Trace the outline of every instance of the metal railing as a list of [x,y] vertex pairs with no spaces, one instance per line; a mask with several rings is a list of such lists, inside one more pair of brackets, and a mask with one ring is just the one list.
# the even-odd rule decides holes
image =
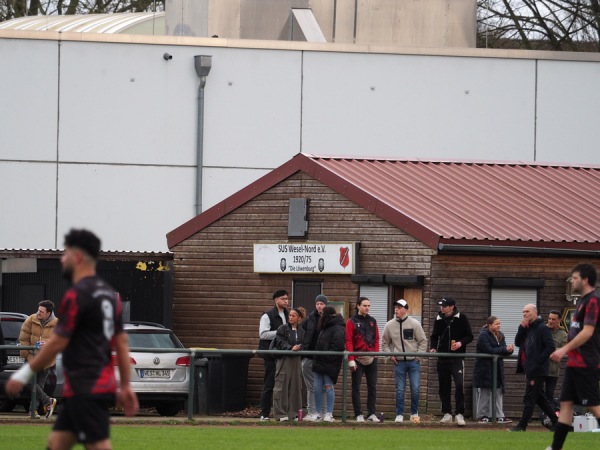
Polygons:
[[[499,359],[516,359],[512,357],[504,357],[482,353],[442,353],[408,352],[404,353],[390,352],[361,352],[307,351],[300,351],[229,349],[174,349],[170,348],[154,349],[131,347],[130,352],[159,353],[186,353],[190,355],[187,413],[187,420],[193,420],[194,395],[196,379],[196,373],[195,364],[197,356],[218,355],[255,356],[300,356],[333,355],[342,357],[342,420],[344,424],[347,420],[348,361],[349,356],[403,357],[403,356],[423,358],[456,358],[473,359],[477,358],[492,359],[492,385],[491,389],[492,421],[496,421],[496,412],[495,407],[497,384],[497,368]],[[0,349],[15,350],[36,349],[32,346],[24,346],[2,345]],[[31,394],[32,404],[36,404],[36,395],[34,387]],[[33,407],[30,412],[33,418],[36,412]],[[37,382],[34,375],[33,383]]]

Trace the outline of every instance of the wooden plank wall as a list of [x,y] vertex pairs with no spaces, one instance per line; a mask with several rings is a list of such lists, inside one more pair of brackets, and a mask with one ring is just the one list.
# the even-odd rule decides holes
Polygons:
[[[272,293],[278,289],[287,289],[291,294],[293,281],[305,278],[315,279],[315,275],[261,275],[253,272],[253,243],[263,241],[287,241],[288,211],[288,198],[305,197],[310,199],[308,241],[355,241],[361,243],[360,258],[361,273],[384,273],[398,275],[423,275],[428,277],[431,256],[434,252],[423,244],[303,173],[297,173],[194,235],[174,248],[173,329],[187,347],[254,349],[258,344],[258,323],[262,313],[273,306]],[[346,302],[346,309],[350,315],[354,313],[358,288],[347,275],[322,275],[324,292],[332,300]],[[394,412],[395,396],[393,374],[387,365],[382,365],[379,386],[379,403],[381,411]],[[261,358],[253,358],[250,362],[247,396],[248,405],[258,405],[262,386],[263,366]],[[339,411],[341,401],[341,381],[340,377],[336,406]],[[348,390],[348,403],[350,406],[350,390]]]
[[[489,316],[491,308],[489,277],[510,277],[543,279],[546,285],[539,292],[539,311],[543,318],[547,320],[547,313],[552,309],[561,310],[570,304],[565,299],[565,281],[573,267],[579,262],[589,262],[600,268],[600,260],[583,260],[571,257],[523,256],[447,255],[438,255],[433,258],[429,288],[426,297],[424,328],[429,333],[431,329],[431,324],[439,309],[437,302],[446,295],[451,295],[456,299],[458,308],[468,316],[475,338]],[[504,411],[507,416],[513,418],[520,417],[522,410],[522,399],[525,388],[524,375],[515,373],[516,362],[506,361],[505,366],[505,375],[507,383],[504,399]],[[437,392],[437,375],[434,364],[430,369],[429,380],[431,380],[427,408],[432,413],[439,414],[441,408]],[[466,391],[468,415],[472,410],[472,375],[473,359],[466,362]],[[475,342],[468,347],[467,352],[475,352]],[[556,395],[560,392],[562,374],[557,386]]]

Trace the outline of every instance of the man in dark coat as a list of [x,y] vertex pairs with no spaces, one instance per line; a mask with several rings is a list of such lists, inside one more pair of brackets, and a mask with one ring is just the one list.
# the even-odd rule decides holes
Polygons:
[[546,397],[543,389],[549,368],[549,358],[556,348],[550,330],[545,324],[542,318],[538,316],[538,308],[532,304],[527,304],[523,310],[523,319],[520,324],[515,339],[515,345],[519,347],[517,366],[517,373],[525,373],[526,379],[526,388],[523,400],[524,406],[522,416],[516,426],[509,430],[515,432],[526,431],[527,425],[533,414],[536,403],[542,409],[551,420],[553,429],[557,421],[554,409]]
[[[439,303],[441,310],[434,323],[430,341],[430,352],[438,352],[464,354],[468,344],[472,342],[474,337],[467,316],[457,310],[456,301],[451,297],[447,296]],[[465,426],[464,413],[465,409],[464,402],[464,358],[455,357],[451,358],[439,357],[437,361],[437,368],[439,387],[439,394],[442,405],[443,418],[440,423],[452,423],[451,393],[452,381],[454,379],[455,389],[456,415],[455,419],[458,426]]]

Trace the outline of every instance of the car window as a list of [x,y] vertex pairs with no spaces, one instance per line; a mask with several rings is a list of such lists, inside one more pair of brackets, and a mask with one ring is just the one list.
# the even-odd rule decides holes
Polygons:
[[9,344],[18,342],[19,333],[23,322],[21,321],[14,320],[3,318],[0,322],[5,340],[6,343]]
[[129,343],[129,347],[146,348],[181,348],[178,342],[174,339],[170,333],[162,333],[153,331],[147,332],[137,331],[133,332],[128,331]]

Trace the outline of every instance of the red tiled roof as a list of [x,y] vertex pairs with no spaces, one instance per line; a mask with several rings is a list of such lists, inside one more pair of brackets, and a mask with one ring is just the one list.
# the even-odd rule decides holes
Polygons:
[[304,172],[356,203],[437,250],[441,244],[496,245],[518,247],[543,247],[600,251],[600,166],[580,167],[524,163],[480,162],[463,162],[323,157],[299,154],[286,163],[217,205],[167,234],[168,246],[171,248],[224,215],[298,171]]

